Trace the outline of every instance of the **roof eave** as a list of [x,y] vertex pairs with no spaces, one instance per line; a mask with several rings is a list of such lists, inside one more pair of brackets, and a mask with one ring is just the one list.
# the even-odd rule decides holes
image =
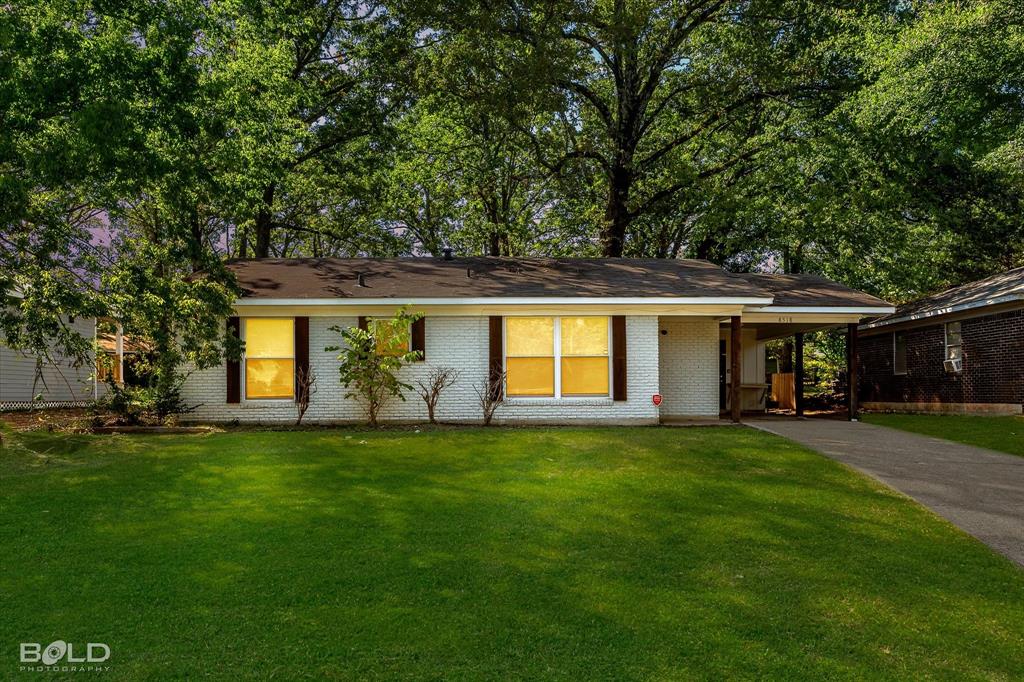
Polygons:
[[895,311],[895,307],[890,305],[877,306],[869,305],[811,305],[805,306],[787,305],[781,306],[769,305],[749,312],[782,313],[809,313],[832,314],[851,314],[868,315],[891,314]]
[[324,306],[379,306],[402,305],[416,306],[471,305],[520,305],[524,306],[541,305],[720,305],[761,306],[770,305],[773,299],[764,297],[738,297],[730,296],[708,297],[513,297],[491,296],[493,297],[376,298],[369,297],[359,298],[350,297],[340,298],[240,298],[235,301],[235,306],[293,306],[297,307]]
[[920,313],[904,315],[863,324],[859,327],[864,330],[882,328],[915,321],[925,320],[977,309],[1017,302],[1024,301],[1024,294],[1016,293],[979,301],[974,301],[925,311]]

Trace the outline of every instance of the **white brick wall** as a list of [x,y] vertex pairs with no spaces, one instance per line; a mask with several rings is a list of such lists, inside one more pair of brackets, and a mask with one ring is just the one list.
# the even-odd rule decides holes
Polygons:
[[[197,409],[184,417],[191,421],[294,422],[297,415],[294,402],[290,400],[245,400],[243,391],[242,402],[238,404],[226,404],[226,371],[224,365],[213,368],[192,372],[183,384],[182,397],[186,404]],[[328,330],[332,326],[356,326],[356,317],[311,317],[309,326],[310,342],[309,348],[310,368],[316,378],[315,391],[305,418],[308,422],[327,421],[354,421],[363,418],[358,404],[343,397],[344,389],[338,380],[336,353],[325,352],[324,347],[341,343],[340,334]]]
[[660,329],[667,334],[659,334],[659,366],[661,390],[663,397],[662,416],[717,417],[719,413],[719,349],[719,324],[714,318],[686,317],[669,317],[659,317]]
[[[614,402],[610,399],[508,400],[496,412],[495,423],[657,423],[658,415],[651,402],[651,394],[658,392],[658,319],[653,316],[628,316],[626,322],[627,346],[627,401]],[[429,315],[425,321],[426,361],[402,369],[401,379],[415,387],[417,379],[424,378],[434,365],[451,366],[461,371],[458,381],[442,393],[437,410],[438,420],[453,422],[480,422],[481,413],[475,387],[487,377],[488,347],[488,318],[477,316],[442,317]],[[310,317],[310,366],[317,379],[316,390],[305,418],[309,423],[362,421],[365,416],[358,401],[344,398],[345,389],[339,383],[336,354],[323,352],[323,348],[340,342],[340,335],[327,331],[331,325],[354,326],[357,318]],[[292,401],[245,401],[232,405],[226,403],[225,368],[220,366],[209,370],[193,372],[185,382],[182,395],[187,404],[197,408],[185,418],[195,421],[293,422],[297,414]],[[426,407],[415,391],[409,391],[405,401],[393,401],[385,410],[381,418],[393,421],[426,421]]]

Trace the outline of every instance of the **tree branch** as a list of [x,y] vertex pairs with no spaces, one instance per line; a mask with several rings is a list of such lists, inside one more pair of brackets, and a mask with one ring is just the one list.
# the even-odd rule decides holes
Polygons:
[[760,100],[765,96],[761,93],[753,93],[742,98],[708,116],[696,126],[685,133],[678,136],[640,161],[640,166],[644,167],[655,162],[679,146],[693,139],[707,130],[720,120],[742,107]]
[[[697,174],[696,180],[704,180],[724,172],[753,157],[764,149],[765,145],[756,145],[748,150]],[[659,202],[670,197],[685,188],[691,181],[674,184],[653,194],[634,211],[630,212],[631,216],[640,216],[650,210]]]
[[591,36],[585,34],[578,31],[562,31],[563,38],[579,42],[589,47],[596,52],[606,66],[611,72],[615,80],[617,87],[621,87],[622,81],[620,68],[617,60],[610,56],[608,54],[600,42]]
[[616,126],[611,110],[605,102],[601,100],[599,95],[584,84],[575,81],[567,80],[558,80],[556,85],[570,91],[574,92],[582,97],[594,107],[610,131],[614,131]]
[[728,0],[711,0],[709,5],[702,10],[698,9],[709,0],[704,0],[688,10],[676,20],[664,44],[649,68],[647,79],[640,93],[641,108],[645,108],[661,81],[661,76],[673,55],[682,43],[695,29],[711,20],[715,13],[725,5]]

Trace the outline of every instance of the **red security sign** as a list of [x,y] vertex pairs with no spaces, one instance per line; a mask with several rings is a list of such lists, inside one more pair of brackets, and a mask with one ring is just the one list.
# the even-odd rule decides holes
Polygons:
[[661,394],[652,394],[652,401],[653,403],[656,407],[661,405],[663,399]]

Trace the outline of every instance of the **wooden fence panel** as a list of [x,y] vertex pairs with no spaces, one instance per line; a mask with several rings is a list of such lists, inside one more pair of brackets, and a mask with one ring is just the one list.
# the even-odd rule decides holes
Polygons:
[[774,373],[772,376],[772,399],[780,408],[787,409],[795,409],[795,382],[793,373]]

